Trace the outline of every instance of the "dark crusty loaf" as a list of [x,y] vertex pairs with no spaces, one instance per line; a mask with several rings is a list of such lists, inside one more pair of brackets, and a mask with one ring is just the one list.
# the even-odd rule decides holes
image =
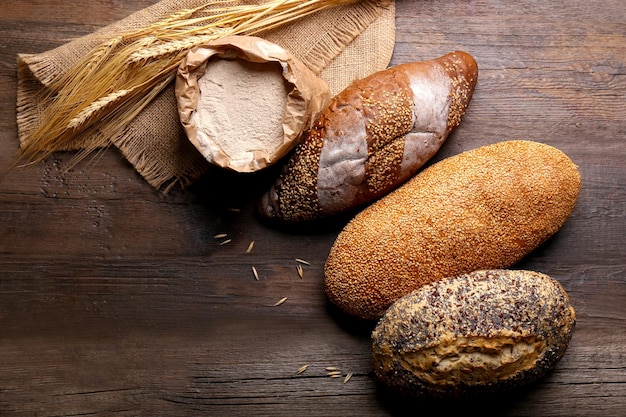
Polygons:
[[446,398],[467,397],[475,394],[509,389],[538,380],[550,371],[567,350],[575,324],[575,312],[565,291],[559,283],[546,275],[529,271],[491,270],[479,271],[453,278],[444,279],[425,286],[396,301],[379,322],[372,335],[373,356],[376,375],[383,384],[392,390],[407,396]]
[[276,182],[260,201],[259,212],[266,217],[289,221],[313,220],[358,207],[387,193],[408,179],[435,154],[452,130],[459,125],[473,94],[477,79],[477,66],[473,57],[466,53],[458,51],[430,61],[403,64],[376,73],[352,84],[336,96],[296,147]]
[[508,141],[481,147],[443,160],[427,168],[396,190],[364,209],[351,220],[337,238],[328,256],[325,267],[325,287],[330,300],[352,315],[368,319],[379,318],[393,301],[427,283],[443,278],[482,269],[509,268],[561,228],[573,209],[580,189],[580,175],[574,163],[560,150],[541,143],[526,141]]

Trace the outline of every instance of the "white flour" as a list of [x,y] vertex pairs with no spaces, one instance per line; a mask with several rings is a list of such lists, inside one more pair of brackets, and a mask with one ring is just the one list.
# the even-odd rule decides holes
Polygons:
[[283,132],[282,123],[288,92],[288,84],[282,75],[282,67],[277,63],[253,63],[242,60],[212,59],[208,64],[205,74],[198,80],[200,95],[196,109],[190,121],[198,128],[198,140],[202,145],[204,154],[214,155],[219,149],[231,159],[230,165],[245,165],[254,159],[253,151],[262,151],[272,154],[283,142]]

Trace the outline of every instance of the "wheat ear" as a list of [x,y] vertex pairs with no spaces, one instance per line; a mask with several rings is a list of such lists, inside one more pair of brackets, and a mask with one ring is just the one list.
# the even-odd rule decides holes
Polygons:
[[258,34],[264,30],[274,28],[326,9],[360,1],[387,1],[383,0],[271,0],[265,3],[252,5],[225,5],[220,1],[209,2],[192,9],[181,10],[153,24],[127,32],[106,40],[91,51],[54,84],[50,86],[49,106],[44,110],[40,125],[25,138],[20,156],[33,160],[41,160],[57,150],[65,149],[78,134],[96,132],[105,139],[119,134],[146,105],[174,78],[176,71],[188,48],[225,35]]

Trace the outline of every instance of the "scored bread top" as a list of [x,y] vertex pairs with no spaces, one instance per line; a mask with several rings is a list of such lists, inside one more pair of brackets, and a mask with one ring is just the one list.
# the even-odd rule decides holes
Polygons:
[[469,54],[458,51],[430,61],[409,63],[396,66],[356,81],[334,98],[296,148],[276,182],[260,201],[260,212],[267,217],[291,221],[311,220],[349,210],[384,195],[408,179],[438,150],[449,134],[460,122],[470,101],[477,79],[477,64]]
[[324,145],[320,152],[317,186],[317,200],[321,211],[341,211],[350,207],[355,199],[366,199],[365,194],[378,194],[384,191],[385,187],[397,177],[406,166],[403,161],[405,134],[411,131],[415,117],[413,109],[413,95],[409,79],[405,71],[397,68],[392,68],[374,76],[355,82],[350,90],[345,90],[333,100],[327,109],[328,118],[324,119]]
[[568,295],[558,281],[544,274],[532,271],[516,270],[483,270],[441,280],[422,287],[397,301],[389,308],[372,333],[373,353],[376,373],[389,387],[413,395],[444,396],[457,396],[479,390],[501,389],[530,382],[546,374],[563,355],[570,341],[576,320],[575,312]]

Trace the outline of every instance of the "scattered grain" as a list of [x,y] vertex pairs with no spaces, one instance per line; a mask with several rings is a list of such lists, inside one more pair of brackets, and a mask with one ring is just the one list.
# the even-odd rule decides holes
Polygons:
[[309,365],[304,365],[298,369],[296,373],[298,375],[302,374],[303,373],[309,368]]
[[301,264],[307,265],[310,266],[311,264],[305,260],[298,258],[296,258],[295,261]]
[[229,243],[233,240],[231,239],[227,239],[223,241],[220,244],[220,245],[224,245]]
[[343,381],[344,385],[346,383],[352,378],[353,374],[351,371],[350,373],[348,373],[345,377]]
[[282,305],[286,301],[288,297],[284,297],[282,298],[272,305],[272,307],[274,307]]
[[303,277],[303,269],[301,265],[297,265],[297,270],[299,278],[302,279]]
[[259,281],[259,276],[257,270],[254,266],[252,266],[252,270],[255,280]]
[[254,246],[255,242],[256,241],[251,241],[245,253],[247,254],[251,253],[252,250]]
[[215,240],[216,239],[219,239],[224,238],[228,236],[226,233],[222,233],[214,235]]

